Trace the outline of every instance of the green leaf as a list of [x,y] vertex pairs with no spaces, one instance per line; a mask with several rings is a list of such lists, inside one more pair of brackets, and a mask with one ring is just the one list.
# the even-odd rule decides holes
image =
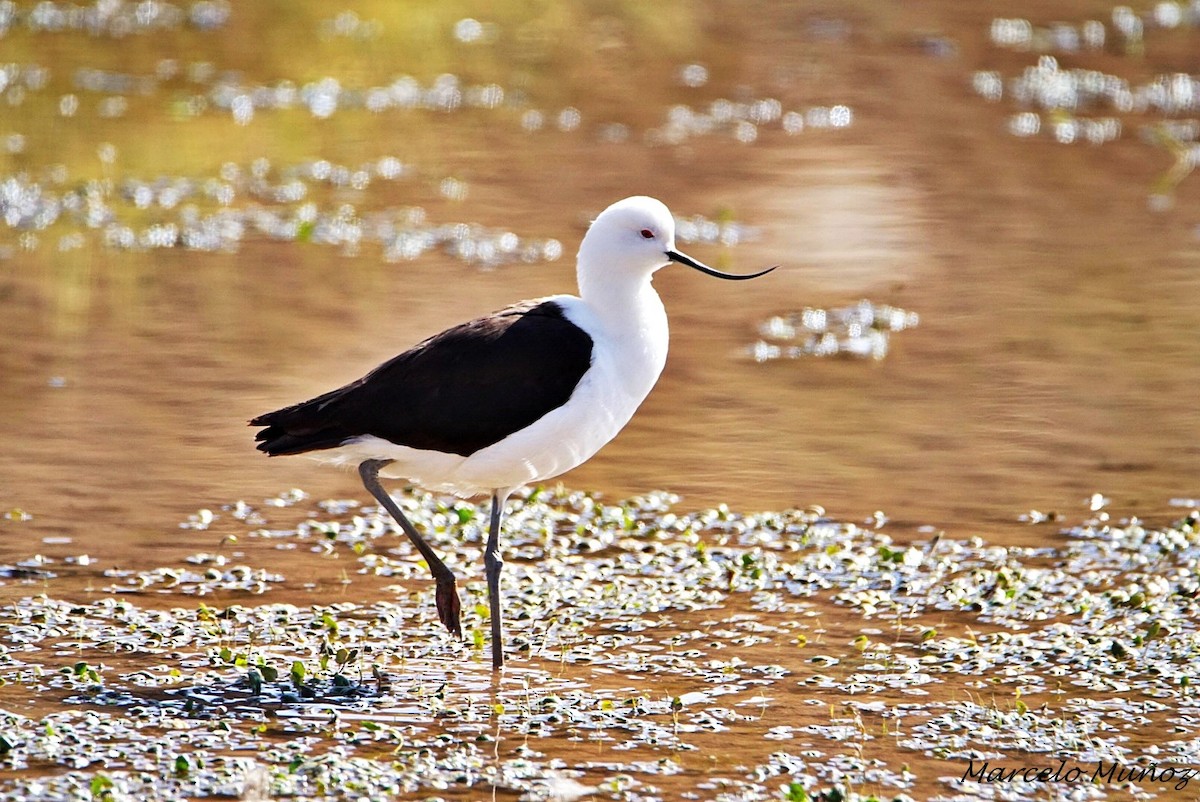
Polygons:
[[93,799],[112,799],[113,780],[106,775],[98,774],[92,778],[89,788]]
[[905,551],[904,549],[892,549],[885,545],[881,545],[878,550],[879,557],[882,562],[887,562],[899,564],[903,562]]
[[810,798],[802,783],[794,781],[786,785],[784,799],[788,802],[810,802]]

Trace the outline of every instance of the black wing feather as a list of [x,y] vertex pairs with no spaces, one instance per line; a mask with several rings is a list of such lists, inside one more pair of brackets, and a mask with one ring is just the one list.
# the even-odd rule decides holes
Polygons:
[[253,418],[250,425],[267,427],[256,433],[257,448],[273,456],[336,447],[357,436],[373,435],[400,445],[468,456],[525,427],[566,402],[591,363],[593,342],[590,336],[565,318],[562,309],[554,300],[514,305],[493,315],[465,323],[430,338],[379,366],[361,379],[313,399]]

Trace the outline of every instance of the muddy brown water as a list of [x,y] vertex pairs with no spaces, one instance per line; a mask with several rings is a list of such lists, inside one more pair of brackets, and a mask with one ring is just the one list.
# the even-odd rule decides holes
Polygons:
[[[572,255],[587,216],[619,196],[641,192],[658,195],[683,214],[727,208],[762,235],[731,250],[692,245],[696,256],[745,268],[781,263],[771,278],[732,288],[670,270],[655,281],[669,309],[673,338],[668,370],[636,419],[602,454],[561,481],[621,496],[657,487],[677,492],[693,508],[724,502],[746,509],[821,504],[835,516],[860,519],[879,509],[898,521],[1035,542],[1045,534],[1011,525],[1027,509],[1077,511],[1092,492],[1105,492],[1122,513],[1159,513],[1171,497],[1195,495],[1200,420],[1191,391],[1200,370],[1200,344],[1192,326],[1198,281],[1194,181],[1181,183],[1170,212],[1148,211],[1148,189],[1170,159],[1129,135],[1103,148],[1020,141],[1003,132],[1008,108],[988,105],[969,91],[970,71],[1021,62],[1018,56],[986,48],[987,14],[935,6],[880,14],[774,8],[778,24],[735,22],[742,40],[723,85],[775,88],[787,74],[797,102],[845,102],[857,111],[853,128],[742,146],[700,137],[674,150],[606,145],[581,136],[503,137],[471,120],[441,125],[450,142],[377,140],[378,126],[326,144],[339,153],[398,151],[448,162],[471,183],[467,202],[430,207],[440,219],[465,219],[562,240],[566,255],[559,262],[481,272],[434,254],[396,265],[297,244],[249,242],[236,254],[66,252],[15,253],[2,263],[4,503],[36,516],[23,530],[80,535],[102,528],[104,546],[118,550],[129,533],[160,529],[197,507],[295,485],[342,497],[360,492],[353,477],[319,470],[303,460],[264,461],[248,448],[246,418],[351,379],[424,335],[523,297],[573,291]],[[903,306],[922,315],[921,327],[899,335],[883,363],[814,360],[757,366],[737,357],[766,316],[807,306],[836,306],[861,298]],[[962,49],[956,58],[933,58],[911,43],[920,32],[941,32]],[[828,44],[809,32],[827,14],[850,25],[846,38]],[[187,138],[185,154],[209,169],[212,160],[202,144]],[[252,147],[234,130],[230,159]],[[154,139],[128,159],[153,162]],[[615,105],[598,87],[597,105]]]
[[[621,15],[585,19],[586,40],[600,48],[565,67],[550,55],[530,67],[532,89],[550,92],[555,68],[565,69],[558,102],[582,106],[590,119],[618,119],[637,131],[655,124],[681,91],[662,75],[692,60],[708,64],[714,78],[689,103],[725,95],[780,96],[786,107],[843,103],[855,110],[852,127],[788,137],[775,130],[747,146],[706,135],[672,148],[608,143],[582,132],[529,134],[470,114],[408,117],[395,125],[347,112],[325,122],[264,113],[243,129],[224,118],[165,123],[158,108],[134,98],[130,119],[89,130],[14,107],[3,126],[26,131],[27,153],[9,156],[6,172],[61,161],[86,175],[100,140],[118,144],[117,172],[210,174],[224,161],[323,157],[350,162],[396,152],[433,175],[453,174],[469,182],[467,199],[449,202],[425,185],[394,203],[422,203],[434,219],[471,221],[563,242],[562,260],[483,271],[437,252],[391,265],[370,245],[353,257],[319,245],[250,238],[235,253],[123,252],[95,245],[60,253],[47,241],[26,252],[12,230],[0,230],[8,250],[0,271],[0,509],[26,511],[31,521],[0,519],[0,562],[87,551],[101,565],[147,567],[214,544],[210,535],[176,528],[194,510],[301,487],[318,497],[364,498],[356,478],[301,459],[267,460],[253,450],[247,418],[347,382],[425,335],[518,299],[574,290],[572,257],[588,216],[626,194],[655,194],[680,214],[731,215],[760,233],[735,247],[686,245],[691,255],[739,271],[780,263],[769,277],[733,287],[676,269],[655,278],[673,328],[671,354],[659,385],[626,430],[590,462],[559,479],[614,499],[662,488],[682,495],[681,510],[725,504],[740,511],[822,505],[834,519],[862,520],[882,509],[901,540],[924,527],[1016,546],[1059,542],[1056,527],[1022,525],[1018,516],[1033,509],[1080,518],[1092,492],[1109,495],[1114,515],[1169,516],[1171,499],[1200,496],[1199,338],[1195,326],[1200,284],[1200,180],[1188,176],[1174,190],[1170,209],[1152,211],[1147,198],[1172,158],[1138,138],[1136,114],[1126,119],[1123,138],[1100,147],[1018,139],[1005,130],[1014,105],[985,103],[969,86],[976,68],[1015,73],[1035,57],[989,46],[990,6],[935,1],[914,7],[856,3],[763,4],[748,14],[720,6],[669,5],[690,34],[643,32]],[[816,359],[756,364],[742,355],[763,318],[809,306],[842,306],[864,298],[918,312],[920,327],[896,335],[883,362]],[[144,37],[123,54],[94,42],[43,50],[28,33],[10,35],[15,47],[65,76],[81,62],[145,72],[159,55]],[[1193,29],[1162,39],[1150,60],[1107,51],[1077,59],[1137,82],[1159,72],[1198,72]],[[263,80],[312,71],[275,39],[254,58],[234,50],[219,54]],[[1104,3],[1011,3],[1003,14],[1043,22],[1108,14]],[[385,69],[349,49],[342,65],[350,75],[420,70],[417,64]],[[86,571],[44,586],[50,594],[87,596]],[[227,38],[250,37],[256,23],[236,11]],[[430,74],[457,68],[450,47]],[[341,590],[349,600],[377,589],[366,583]],[[461,69],[485,75],[490,64],[468,59]],[[948,56],[921,44],[930,40],[955,44]],[[6,599],[30,593],[29,585],[7,584]]]

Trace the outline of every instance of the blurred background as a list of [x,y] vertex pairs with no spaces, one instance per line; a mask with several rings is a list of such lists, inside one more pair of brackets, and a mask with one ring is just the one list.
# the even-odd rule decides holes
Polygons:
[[164,539],[191,511],[299,486],[320,497],[362,497],[357,479],[300,458],[268,461],[254,450],[248,418],[340,385],[441,328],[519,299],[574,290],[573,256],[590,217],[620,197],[650,193],[679,216],[681,250],[727,270],[783,265],[767,279],[732,287],[688,271],[662,271],[655,280],[672,320],[672,350],[663,380],[625,433],[562,482],[617,497],[663,488],[680,494],[686,510],[723,503],[742,510],[821,505],[834,517],[863,521],[881,509],[899,536],[924,526],[1033,544],[1055,533],[1021,521],[1081,510],[1100,492],[1119,514],[1169,514],[1172,500],[1198,496],[1200,235],[1200,3],[1162,2],[1126,7],[1081,0],[876,2],[357,2],[102,2],[0,2],[0,535],[80,539],[107,556]]

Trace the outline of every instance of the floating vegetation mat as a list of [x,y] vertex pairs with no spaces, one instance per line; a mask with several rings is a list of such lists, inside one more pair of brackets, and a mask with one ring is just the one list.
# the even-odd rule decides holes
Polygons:
[[[639,105],[653,113],[618,119],[597,96],[594,79],[562,80],[588,59],[568,45],[554,62],[560,25],[629,24],[630,35],[643,30],[642,19],[591,18],[582,8],[552,19],[518,5],[490,10],[506,22],[452,17],[446,8],[414,14],[399,8],[379,20],[309,2],[273,22],[272,40],[291,43],[278,51],[263,47],[257,14],[220,0],[184,4],[100,2],[86,5],[42,1],[28,8],[0,1],[0,38],[13,53],[0,66],[0,95],[8,111],[0,136],[0,259],[43,251],[184,249],[195,252],[235,253],[246,240],[336,246],[345,256],[380,253],[386,262],[410,261],[435,251],[480,266],[555,261],[564,253],[558,239],[471,223],[468,199],[476,180],[489,184],[487,162],[526,165],[579,140],[617,149],[676,149],[700,139],[720,142],[731,148],[840,131],[853,126],[855,111],[843,102],[798,105],[740,84],[700,63],[658,63],[629,84],[655,79],[656,92],[639,91]],[[740,226],[687,217],[680,224],[701,240],[733,245],[741,238]],[[153,50],[115,53],[123,70],[113,70],[115,40],[152,41]],[[463,216],[435,221],[427,208],[462,203]],[[444,152],[419,146],[430,135],[445,138]],[[455,144],[465,134],[487,132],[487,143]],[[332,150],[354,151],[352,163],[329,156]],[[646,50],[661,50],[655,35],[644,33]],[[314,65],[329,61],[336,70],[314,74]],[[709,82],[734,90],[724,97]]]
[[[1148,5],[1143,13],[1125,5],[1114,5],[1106,18],[1056,22],[1041,27],[1024,18],[993,18],[989,33],[990,44],[999,49],[1028,53],[1037,60],[1016,75],[1006,76],[1001,70],[979,70],[972,75],[972,86],[979,95],[992,102],[1006,101],[1017,109],[1008,120],[1009,132],[1021,138],[1050,137],[1058,143],[1100,145],[1119,139],[1131,123],[1142,140],[1168,151],[1177,162],[1155,182],[1151,198],[1151,208],[1164,208],[1176,186],[1196,168],[1200,123],[1193,116],[1200,112],[1200,78],[1182,71],[1190,68],[1182,61],[1179,71],[1146,76],[1146,64],[1167,65],[1182,42],[1191,44],[1181,52],[1193,52],[1200,41],[1200,5],[1165,0]],[[1113,53],[1127,57],[1128,70],[1107,72],[1098,65],[1111,69]],[[1067,68],[1059,64],[1059,55],[1080,66]]]
[[79,556],[33,561],[60,578],[6,578],[0,615],[0,800],[267,798],[310,799],[478,798],[791,800],[940,799],[1175,799],[1200,787],[1200,705],[1191,686],[1200,655],[1200,514],[1194,508],[1165,526],[1110,520],[1103,510],[1061,533],[1047,529],[1043,548],[1004,548],[976,539],[896,543],[880,515],[869,527],[830,520],[813,511],[673,513],[673,497],[659,493],[614,504],[561,489],[533,491],[514,500],[507,524],[503,588],[510,667],[498,677],[488,667],[482,549],[487,510],[468,503],[410,492],[399,500],[460,577],[466,639],[456,643],[438,625],[426,569],[385,516],[349,500],[313,504],[297,490],[263,504],[200,511],[184,524],[191,539],[210,539],[212,553],[179,557],[179,564],[116,571]]
[[890,333],[915,328],[919,321],[917,313],[886,305],[876,305],[865,299],[852,306],[832,309],[806,308],[801,311],[771,317],[758,327],[762,338],[749,347],[748,354],[757,362],[808,357],[844,357],[882,359],[888,354]]
[[[511,262],[531,263],[558,260],[564,251],[559,240],[519,237],[515,232],[462,222],[440,223],[429,220],[424,206],[389,206],[372,198],[371,188],[412,179],[417,169],[392,156],[348,167],[322,159],[275,167],[267,158],[256,159],[247,167],[228,161],[213,175],[196,177],[172,176],[146,180],[129,176],[119,181],[73,181],[62,164],[35,178],[25,173],[0,179],[0,214],[10,227],[21,231],[16,244],[26,252],[42,246],[38,232],[65,231],[57,239],[58,252],[75,251],[97,241],[109,249],[128,251],[181,248],[202,252],[236,252],[244,241],[256,237],[285,243],[312,243],[337,247],[343,255],[354,256],[366,249],[377,250],[387,262],[409,261],[435,250],[468,263],[489,267]],[[442,196],[460,200],[468,192],[465,182],[448,176],[434,182]],[[358,204],[330,202],[328,194],[354,192]],[[101,158],[110,162],[116,158],[113,145],[100,146]]]

